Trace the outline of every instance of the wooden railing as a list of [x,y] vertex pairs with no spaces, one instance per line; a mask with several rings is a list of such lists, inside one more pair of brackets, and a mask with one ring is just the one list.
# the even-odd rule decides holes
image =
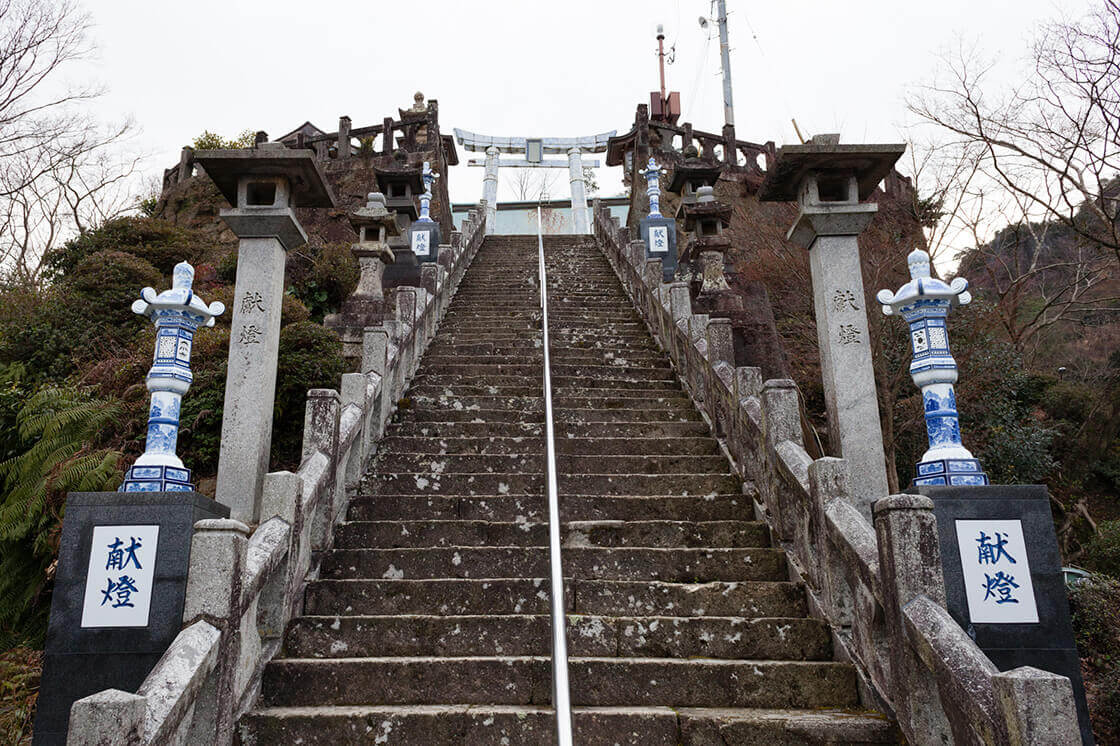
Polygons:
[[936,525],[930,499],[916,495],[886,495],[869,509],[852,495],[848,463],[835,457],[812,459],[803,446],[796,385],[789,379],[762,380],[760,368],[735,367],[731,320],[693,313],[686,283],[662,283],[661,259],[647,259],[644,243],[635,241],[596,200],[593,232],[631,299],[744,480],[752,480],[759,491],[754,506],[756,516],[766,520],[789,559],[791,576],[805,584],[812,614],[830,624],[838,656],[856,665],[867,705],[895,715],[910,744],[1070,744],[1081,743],[1071,684],[1067,678],[1029,667],[1000,672],[947,612]]
[[452,233],[452,244],[440,246],[437,263],[422,266],[421,287],[396,287],[396,317],[364,332],[361,372],[342,375],[341,390],[313,389],[307,394],[302,461],[297,472],[271,472],[264,477],[258,525],[253,529],[237,521],[225,519],[199,521],[192,539],[183,629],[135,694],[108,689],[75,702],[71,712],[68,744],[128,746],[143,744],[230,744],[238,718],[251,707],[259,695],[262,670],[280,648],[288,620],[301,612],[306,582],[317,575],[319,559],[332,545],[334,525],[344,517],[348,491],[358,485],[388,423],[463,276],[485,237],[483,212],[472,210],[460,233]]

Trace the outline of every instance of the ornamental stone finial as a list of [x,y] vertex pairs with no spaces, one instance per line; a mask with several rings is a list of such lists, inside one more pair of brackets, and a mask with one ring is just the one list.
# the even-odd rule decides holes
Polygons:
[[132,303],[132,311],[151,318],[157,329],[155,357],[145,383],[151,394],[145,451],[128,471],[120,491],[132,492],[194,491],[189,472],[175,453],[182,396],[186,393],[192,381],[190,363],[194,332],[201,326],[213,326],[215,317],[222,314],[226,308],[221,302],[205,303],[192,292],[194,268],[185,261],[174,266],[172,288],[158,294],[149,286],[141,290],[141,298]]
[[958,277],[947,283],[932,277],[928,252],[917,249],[907,256],[911,280],[895,292],[885,289],[876,295],[886,315],[900,314],[909,324],[913,356],[910,366],[911,377],[922,392],[929,447],[918,464],[914,485],[988,485],[988,479],[979,462],[962,444],[954,388],[959,371],[949,349],[946,319],[951,306],[965,305],[971,301],[967,280]]

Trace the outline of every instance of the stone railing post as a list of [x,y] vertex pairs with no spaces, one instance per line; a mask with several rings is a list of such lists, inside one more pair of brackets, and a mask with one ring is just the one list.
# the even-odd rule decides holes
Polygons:
[[184,627],[202,619],[221,630],[221,641],[217,668],[203,687],[196,704],[191,735],[200,742],[219,744],[229,743],[232,739],[234,724],[234,708],[240,694],[237,690],[238,665],[241,657],[242,580],[247,558],[249,527],[240,522],[230,519],[208,519],[196,523],[191,545],[191,555],[183,617]]
[[312,389],[308,391],[305,408],[302,459],[306,460],[318,450],[326,456],[330,465],[329,477],[331,483],[326,491],[326,502],[315,515],[312,533],[313,550],[322,550],[328,545],[336,510],[340,505],[340,495],[344,495],[344,486],[336,483],[339,436],[340,397],[337,391],[330,389]]
[[874,523],[878,546],[884,608],[890,645],[891,686],[897,717],[909,740],[916,744],[954,743],[954,731],[944,711],[934,678],[908,643],[901,609],[921,594],[943,608],[946,601],[936,521],[931,500],[924,496],[901,494],[880,499],[873,505]]
[[75,701],[70,714],[70,725],[66,742],[67,746],[139,746],[142,742],[147,701],[145,697],[113,689],[108,689]]
[[763,433],[767,466],[761,481],[757,486],[766,507],[773,517],[771,525],[784,541],[793,540],[792,525],[785,515],[783,479],[778,473],[777,454],[779,445],[786,440],[803,446],[796,386],[791,379],[769,379],[763,385],[761,400]]
[[1009,671],[995,674],[992,678],[994,694],[1007,728],[1009,743],[1015,746],[1045,746],[1051,744],[1075,744],[1081,742],[1081,737],[1072,687],[1069,678],[1031,667],[1022,667]]
[[345,487],[349,489],[354,487],[360,482],[368,454],[372,446],[372,441],[370,413],[372,403],[368,398],[368,377],[362,373],[351,373],[342,375],[340,408],[344,410],[351,405],[358,407],[363,414],[360,420],[360,431],[357,439],[352,447],[345,465]]
[[849,467],[845,460],[831,457],[823,457],[812,462],[809,467],[810,504],[798,533],[798,543],[805,557],[805,566],[812,573],[823,602],[827,607],[830,621],[842,627],[851,626],[853,600],[841,568],[839,558],[833,558],[828,539],[826,511],[829,503],[835,500],[851,502],[851,481]]

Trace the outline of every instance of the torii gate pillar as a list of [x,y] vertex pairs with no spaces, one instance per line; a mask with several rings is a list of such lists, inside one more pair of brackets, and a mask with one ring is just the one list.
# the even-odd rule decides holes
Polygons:
[[590,233],[582,159],[580,147],[572,147],[568,152],[569,175],[571,194],[572,230],[574,234],[585,234]]
[[486,149],[485,176],[484,174],[483,197],[485,201],[486,217],[485,234],[492,234],[496,232],[497,212],[497,193],[498,187],[499,149],[493,145]]

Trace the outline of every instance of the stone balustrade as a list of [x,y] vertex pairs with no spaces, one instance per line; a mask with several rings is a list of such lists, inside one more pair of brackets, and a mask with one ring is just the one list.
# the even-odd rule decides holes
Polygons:
[[805,582],[811,612],[831,625],[836,655],[857,665],[864,702],[895,715],[910,744],[1047,744],[1080,742],[1071,684],[1067,678],[1027,667],[1001,673],[946,611],[944,582],[932,501],[917,495],[872,496],[853,494],[847,461],[835,458],[812,459],[804,448],[795,383],[787,378],[763,381],[759,368],[735,367],[729,320],[692,313],[688,289],[684,283],[662,283],[661,259],[647,260],[644,249],[596,200],[593,231],[631,299],[744,480],[753,481],[758,492],[754,507],[757,516],[766,520],[789,558],[791,578]]
[[71,709],[68,743],[72,746],[122,746],[232,743],[237,719],[256,701],[265,664],[279,651],[286,625],[301,607],[306,580],[316,575],[319,558],[331,546],[334,525],[345,516],[347,490],[357,486],[393,413],[485,235],[483,212],[472,211],[461,232],[452,233],[450,245],[440,245],[437,263],[425,267],[421,287],[397,287],[395,318],[365,330],[361,372],[343,375],[340,391],[313,388],[307,397],[301,467],[295,472],[273,472],[265,475],[259,509],[260,523],[254,528],[229,519],[199,521],[192,540],[183,629],[135,694],[108,689],[77,701]]

